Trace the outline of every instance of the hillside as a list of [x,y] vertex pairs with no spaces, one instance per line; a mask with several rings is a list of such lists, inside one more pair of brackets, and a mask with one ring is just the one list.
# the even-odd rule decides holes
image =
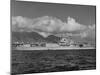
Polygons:
[[43,41],[55,43],[58,42],[58,41],[60,38],[56,36],[52,35],[49,35],[49,36],[45,38],[39,34],[35,32],[12,32],[12,42],[18,42],[16,41],[22,42],[20,41],[27,42],[38,42]]
[[45,37],[43,37],[37,33],[35,32],[12,32],[12,42],[16,42],[17,41],[22,42],[20,41],[27,42],[36,42],[42,40],[43,42],[44,38]]

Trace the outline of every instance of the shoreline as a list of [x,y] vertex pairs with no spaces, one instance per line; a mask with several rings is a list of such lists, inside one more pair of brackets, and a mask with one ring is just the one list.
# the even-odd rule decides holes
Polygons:
[[81,49],[79,50],[92,49],[97,49],[93,47],[85,47],[81,48],[77,47],[16,47],[15,50],[75,50],[79,49],[77,50]]

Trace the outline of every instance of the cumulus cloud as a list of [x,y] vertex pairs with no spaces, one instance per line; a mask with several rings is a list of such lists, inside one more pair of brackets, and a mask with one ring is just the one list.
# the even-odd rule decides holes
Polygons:
[[18,27],[22,27],[29,26],[27,25],[28,23],[27,19],[21,16],[16,16],[18,17],[12,17],[12,25],[17,25]]
[[82,38],[88,38],[86,37],[93,39],[95,39],[95,31],[96,27],[95,29],[95,24],[93,25],[89,25],[87,30],[81,33],[80,34]]
[[[12,17],[12,31],[27,31],[25,32],[29,31],[27,32],[37,31],[37,32],[45,37],[46,37],[51,34],[56,34],[65,33],[63,34],[70,32],[71,36],[79,35],[84,38],[85,37],[86,37],[91,34],[93,30],[94,32],[95,26],[96,25],[84,25],[77,22],[76,21],[74,18],[68,17],[66,22],[64,22],[61,20],[57,18],[49,16],[45,16],[32,19],[27,18],[20,16],[15,16],[17,17]],[[71,34],[72,32],[77,32],[77,34],[73,35],[75,34]]]
[[36,24],[35,22],[33,29],[38,30],[49,33],[56,33],[60,32],[60,29],[63,24],[63,22],[61,20],[54,18],[46,16],[45,16],[41,18],[40,19]]
[[67,22],[68,23],[66,23],[61,27],[61,31],[81,31],[87,28],[85,25],[80,24],[77,22],[76,21],[74,18],[68,17]]
[[12,17],[12,31],[27,31],[30,27],[32,24],[32,20],[21,16],[15,16],[17,17]]

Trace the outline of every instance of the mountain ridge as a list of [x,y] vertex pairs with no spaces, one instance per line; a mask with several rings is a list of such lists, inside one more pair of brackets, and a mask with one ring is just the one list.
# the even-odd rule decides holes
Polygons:
[[20,42],[24,41],[22,42],[38,42],[42,41],[55,43],[61,38],[53,35],[49,35],[48,37],[44,37],[36,32],[12,32],[12,42],[18,42],[16,41]]

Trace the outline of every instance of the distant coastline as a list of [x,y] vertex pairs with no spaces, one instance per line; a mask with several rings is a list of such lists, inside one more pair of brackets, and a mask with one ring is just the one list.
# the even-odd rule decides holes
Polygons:
[[79,49],[83,50],[88,49],[97,49],[94,47],[81,47],[83,48],[77,47],[17,47],[13,49],[16,50],[78,50],[76,49],[80,50]]

